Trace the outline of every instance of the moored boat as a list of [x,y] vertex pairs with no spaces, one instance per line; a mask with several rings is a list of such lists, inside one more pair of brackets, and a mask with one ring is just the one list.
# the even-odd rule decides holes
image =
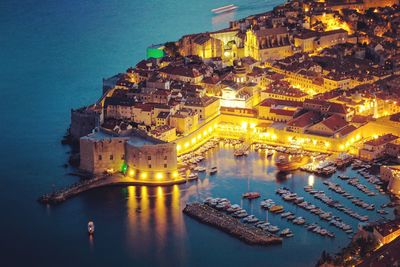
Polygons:
[[256,192],[247,192],[243,194],[242,193],[242,198],[253,199],[258,198],[260,197],[260,193]]
[[276,163],[276,166],[279,170],[284,172],[288,171],[292,171],[295,170],[308,163],[308,157],[303,156],[299,155],[295,155],[291,156],[280,155],[277,159],[275,165]]

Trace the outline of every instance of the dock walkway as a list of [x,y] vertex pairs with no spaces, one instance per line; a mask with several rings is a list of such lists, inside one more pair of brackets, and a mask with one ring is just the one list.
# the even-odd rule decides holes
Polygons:
[[187,204],[183,211],[186,214],[203,223],[208,224],[217,228],[249,244],[254,245],[263,245],[263,246],[282,243],[282,238],[275,236],[253,226],[242,223],[238,220],[224,213],[214,209],[212,207],[196,202],[195,203]]

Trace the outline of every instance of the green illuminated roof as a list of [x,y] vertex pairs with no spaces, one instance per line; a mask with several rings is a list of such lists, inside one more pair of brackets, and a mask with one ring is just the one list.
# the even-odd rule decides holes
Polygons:
[[146,51],[147,56],[147,60],[149,58],[160,58],[164,57],[164,46],[162,45],[155,45],[148,47]]

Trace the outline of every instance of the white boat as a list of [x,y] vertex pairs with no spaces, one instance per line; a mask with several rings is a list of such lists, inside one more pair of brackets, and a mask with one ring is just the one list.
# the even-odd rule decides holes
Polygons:
[[214,174],[218,171],[216,166],[215,166],[213,167],[212,167],[210,171],[210,175]]
[[89,221],[88,224],[88,231],[89,235],[93,235],[94,233],[95,227],[93,221]]
[[191,180],[198,179],[198,177],[197,173],[192,173],[190,174],[189,174],[188,178]]
[[217,8],[213,9],[210,11],[216,14],[218,14],[226,12],[232,11],[238,8],[238,7],[232,4],[224,6]]
[[237,211],[241,209],[241,207],[239,205],[235,204],[234,204],[230,206],[227,210],[228,213],[232,213]]
[[280,233],[280,236],[287,236],[287,235],[292,233],[290,229],[288,228],[283,229]]
[[272,233],[278,232],[280,230],[279,227],[271,225],[266,228],[267,230],[268,231]]
[[246,217],[243,219],[243,222],[248,223],[254,223],[258,222],[258,217],[257,219],[254,215],[250,215]]
[[195,171],[202,172],[206,171],[206,168],[204,167],[199,166],[195,168]]

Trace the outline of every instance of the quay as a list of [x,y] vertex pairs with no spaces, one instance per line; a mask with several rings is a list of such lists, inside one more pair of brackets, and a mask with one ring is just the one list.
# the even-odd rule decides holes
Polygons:
[[62,202],[77,195],[85,192],[91,190],[102,187],[111,186],[131,186],[135,185],[148,186],[170,186],[178,184],[182,184],[192,180],[196,180],[198,178],[185,179],[187,178],[179,178],[174,180],[162,181],[143,181],[129,177],[127,177],[121,174],[117,174],[115,175],[110,175],[86,180],[82,182],[77,183],[59,190],[41,196],[36,200],[40,203],[45,204],[57,204]]
[[282,243],[282,238],[275,236],[255,227],[243,224],[238,220],[206,205],[196,202],[195,203],[187,204],[183,210],[184,213],[193,218],[201,222],[215,227],[251,245],[262,245],[264,246]]

